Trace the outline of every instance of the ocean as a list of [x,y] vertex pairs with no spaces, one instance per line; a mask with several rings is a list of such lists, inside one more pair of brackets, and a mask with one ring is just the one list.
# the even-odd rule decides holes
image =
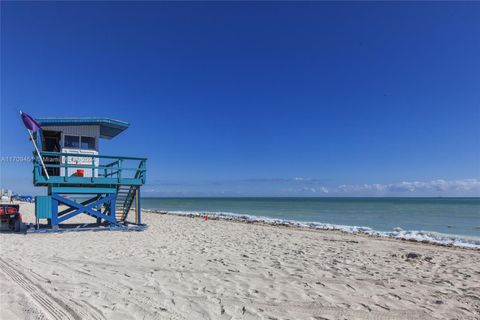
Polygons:
[[394,237],[454,245],[467,247],[480,248],[480,198],[142,198],[142,208],[160,210],[182,215],[188,214],[201,215],[207,213],[211,216],[227,219],[261,221],[268,223],[296,225],[306,227],[322,229],[337,229],[349,232],[362,232],[381,236]]

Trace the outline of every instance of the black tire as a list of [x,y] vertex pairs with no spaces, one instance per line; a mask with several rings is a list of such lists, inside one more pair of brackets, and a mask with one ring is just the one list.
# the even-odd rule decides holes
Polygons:
[[15,222],[14,231],[16,232],[20,232],[21,230],[22,223],[20,219],[17,219]]

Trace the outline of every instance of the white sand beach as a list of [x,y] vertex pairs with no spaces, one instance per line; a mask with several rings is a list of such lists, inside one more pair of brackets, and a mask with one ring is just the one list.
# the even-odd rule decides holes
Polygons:
[[[43,234],[0,234],[1,251],[0,264],[0,319],[276,319],[480,319],[480,251],[335,232],[252,224],[147,213],[143,218],[150,228],[142,232],[78,232]],[[21,204],[26,222],[33,220],[33,204]]]

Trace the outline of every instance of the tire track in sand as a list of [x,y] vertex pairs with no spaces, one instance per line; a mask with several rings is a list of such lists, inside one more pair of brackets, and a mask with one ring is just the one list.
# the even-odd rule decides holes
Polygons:
[[20,271],[4,259],[0,257],[0,270],[16,284],[28,293],[28,294],[36,303],[48,318],[55,320],[80,320],[83,319],[66,305],[56,298],[52,296],[40,286],[35,284]]
[[[135,304],[140,308],[144,308],[149,307],[151,310],[160,311],[162,314],[154,318],[156,319],[183,320],[191,319],[184,316],[180,313],[164,304],[158,301],[158,299],[149,295],[131,295],[122,299]],[[81,261],[71,260],[67,261],[58,259],[51,261],[57,265],[74,270],[78,273],[78,278],[82,277],[90,282],[108,290],[108,292],[116,294],[119,298],[123,296],[123,290],[130,287],[120,284],[120,282],[113,284],[109,281],[105,281],[102,277],[95,277],[90,270],[87,272],[83,271],[81,266],[75,266],[74,262],[85,264],[85,261]],[[105,265],[111,267],[118,267],[118,265],[112,264],[96,264],[99,265]],[[94,265],[93,261],[90,265]]]

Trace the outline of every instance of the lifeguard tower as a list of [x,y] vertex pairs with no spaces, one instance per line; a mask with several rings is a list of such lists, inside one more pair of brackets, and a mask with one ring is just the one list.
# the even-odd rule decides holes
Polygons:
[[[48,229],[62,229],[66,221],[80,214],[84,214],[94,218],[93,222],[97,226],[107,226],[111,228],[127,229],[142,226],[141,213],[140,190],[146,179],[146,158],[140,158],[100,155],[100,142],[104,139],[108,140],[114,138],[128,128],[129,124],[125,122],[106,118],[37,118],[40,128],[33,137],[38,145],[39,153],[43,160],[44,168],[36,152],[34,160],[33,182],[36,187],[47,187],[48,196],[36,196],[36,211],[37,229],[41,220],[46,218]],[[135,209],[134,216],[130,213],[131,207]]]

